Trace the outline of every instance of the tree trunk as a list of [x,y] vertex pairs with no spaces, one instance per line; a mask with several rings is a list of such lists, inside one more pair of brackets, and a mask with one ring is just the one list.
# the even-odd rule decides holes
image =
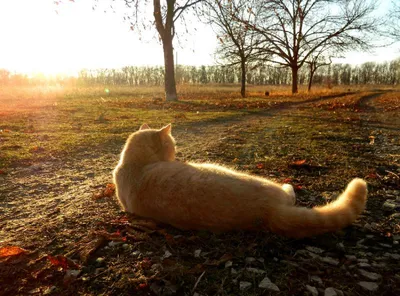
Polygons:
[[165,96],[167,101],[174,101],[178,100],[177,96],[175,78],[174,60],[173,51],[173,47],[172,43],[174,34],[173,27],[174,19],[174,12],[175,0],[171,0],[167,1],[167,13],[165,19],[165,25],[163,21],[161,9],[160,0],[154,0],[153,3],[154,7],[154,11],[153,13],[156,27],[162,41],[164,54],[164,63],[165,67],[164,71],[165,91]]
[[308,87],[308,92],[312,91],[311,90],[313,79],[314,74],[316,70],[316,68],[312,63],[311,61],[310,68],[310,73]]
[[245,61],[242,61],[241,64],[241,94],[242,98],[245,98],[246,96],[246,66]]
[[292,94],[298,93],[298,66],[296,65],[291,67],[292,71]]
[[164,38],[162,39],[164,55],[164,62],[165,68],[164,72],[165,90],[165,97],[167,101],[174,101],[178,100],[176,88],[174,61],[173,47],[172,42],[172,36],[164,36]]

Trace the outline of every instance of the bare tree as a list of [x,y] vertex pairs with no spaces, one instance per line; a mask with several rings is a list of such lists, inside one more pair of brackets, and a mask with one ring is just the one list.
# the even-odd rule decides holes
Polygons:
[[391,7],[389,13],[389,22],[387,22],[388,30],[389,35],[396,41],[400,41],[400,4],[397,0],[392,0],[391,3]]
[[327,53],[325,52],[326,48],[322,47],[319,50],[310,55],[308,59],[304,62],[309,65],[309,71],[308,92],[310,92],[312,86],[314,75],[318,68],[325,66],[328,66],[332,64],[331,56]]
[[292,72],[292,93],[298,93],[298,71],[310,57],[322,47],[333,49],[337,52],[358,49],[366,49],[370,47],[372,38],[365,38],[368,33],[372,34],[377,26],[377,22],[371,15],[375,8],[375,2],[367,0],[280,0],[260,1],[252,0],[252,11],[257,12],[258,22],[248,22],[238,17],[236,18],[246,24],[253,30],[261,35],[264,41],[264,52],[271,54],[273,58],[267,57],[265,60],[284,66],[290,67]]
[[[156,0],[124,0],[125,4],[132,10],[132,14],[128,17],[131,23],[131,27],[133,30],[142,28],[147,29],[152,26],[156,28],[158,35],[163,47],[164,57],[164,63],[165,69],[164,73],[165,87],[165,96],[167,101],[173,101],[178,99],[176,88],[174,61],[174,53],[173,42],[176,32],[176,25],[178,21],[184,22],[183,15],[184,12],[194,7],[204,0],[168,0],[164,1]],[[150,5],[152,6],[153,14],[152,20],[149,19],[148,9]]]
[[216,52],[219,58],[224,62],[226,66],[231,66],[240,65],[241,73],[240,79],[241,83],[241,96],[246,97],[246,73],[248,68],[251,63],[257,60],[256,47],[259,41],[254,31],[250,30],[248,26],[242,22],[238,22],[235,17],[237,17],[248,22],[257,22],[257,16],[253,13],[249,13],[247,5],[247,1],[239,0],[207,0],[201,15],[205,21],[212,26],[220,42],[219,46]]

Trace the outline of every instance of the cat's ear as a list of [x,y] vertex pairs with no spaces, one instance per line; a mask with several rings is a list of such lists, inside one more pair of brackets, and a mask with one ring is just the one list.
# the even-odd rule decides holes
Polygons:
[[143,130],[150,129],[150,127],[146,124],[142,124],[142,125],[139,130]]
[[163,135],[171,135],[171,124],[166,125],[165,127],[161,128],[160,133]]

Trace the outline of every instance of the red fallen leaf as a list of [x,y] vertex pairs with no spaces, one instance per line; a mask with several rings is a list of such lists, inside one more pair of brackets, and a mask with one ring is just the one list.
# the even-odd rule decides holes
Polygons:
[[0,258],[12,256],[14,256],[26,253],[27,251],[17,246],[6,246],[8,247],[4,247],[0,248]]
[[287,178],[283,180],[283,183],[288,184],[286,183],[291,183],[292,181],[292,179],[291,178]]
[[376,173],[371,173],[369,174],[364,178],[374,179],[377,179],[378,177]]
[[98,192],[93,194],[93,199],[97,200],[105,197],[112,197],[114,195],[115,191],[115,185],[111,183],[108,183],[105,188]]
[[56,256],[56,257],[49,255],[47,257],[53,266],[54,265],[56,267],[61,267],[63,269],[68,269],[68,265],[67,258],[63,256],[59,255]]
[[297,160],[292,163],[292,165],[297,166],[301,166],[305,164],[306,162],[306,160],[304,159],[302,160]]
[[51,255],[47,255],[47,257],[53,266],[58,267],[60,267],[65,270],[69,268],[75,269],[79,269],[80,267],[80,266],[70,259],[62,255],[53,256]]
[[139,285],[139,289],[144,289],[148,288],[148,284],[146,283],[142,283],[140,284]]
[[258,163],[256,166],[257,169],[263,169],[264,168],[264,164],[262,163]]
[[104,191],[104,196],[110,197],[114,195],[115,191],[115,184],[109,183],[106,186],[106,187]]
[[302,188],[302,185],[296,185],[294,186],[296,190],[302,190],[303,186]]
[[0,170],[0,176],[1,174],[5,174],[7,173],[3,170]]

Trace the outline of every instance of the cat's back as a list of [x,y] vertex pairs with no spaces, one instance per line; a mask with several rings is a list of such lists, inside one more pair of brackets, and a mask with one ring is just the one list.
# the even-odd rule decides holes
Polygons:
[[217,165],[208,163],[203,164],[189,163],[175,161],[173,162],[159,162],[148,165],[142,170],[141,188],[143,193],[158,191],[164,195],[168,192],[174,191],[174,195],[191,196],[189,195],[198,196],[200,192],[206,193],[207,196],[216,196],[220,195],[237,197],[240,195],[249,197],[262,191],[265,195],[274,194],[281,194],[281,188],[276,184],[263,178],[253,176],[235,171],[231,169]]

